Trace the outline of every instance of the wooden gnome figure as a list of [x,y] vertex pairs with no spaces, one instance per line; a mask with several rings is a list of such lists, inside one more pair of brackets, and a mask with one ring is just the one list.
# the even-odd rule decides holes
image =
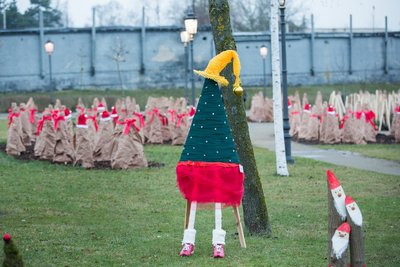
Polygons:
[[4,253],[5,255],[2,267],[22,267],[24,266],[22,257],[20,254],[11,237],[12,236],[7,233],[3,235],[4,245]]
[[346,222],[344,222],[338,227],[334,233],[334,234],[331,239],[332,247],[332,251],[330,256],[330,260],[331,264],[328,266],[341,266],[345,267],[346,266],[345,261],[341,260],[343,259],[349,244],[350,234],[350,225]]
[[328,170],[327,173],[327,177],[330,190],[331,194],[333,198],[333,202],[334,206],[342,221],[346,220],[346,211],[345,202],[346,196],[344,190],[339,181],[336,177],[332,171]]
[[[346,219],[346,211],[345,202],[346,196],[342,187],[339,181],[331,170],[328,170],[327,173],[328,195],[328,237],[330,241],[334,235],[337,229]],[[328,244],[329,266],[345,266],[346,259],[344,255],[339,258],[332,257],[333,249],[332,242],[329,241]]]
[[224,258],[225,232],[222,228],[222,215],[221,210],[222,204],[235,207],[240,205],[244,190],[243,186],[244,176],[243,169],[239,162],[228,120],[225,113],[223,101],[218,83],[224,86],[228,86],[228,81],[219,74],[225,66],[233,60],[233,71],[236,78],[234,85],[235,91],[240,90],[240,65],[237,53],[233,50],[227,50],[214,57],[209,63],[205,71],[196,71],[194,72],[206,78],[193,120],[179,162],[176,167],[177,183],[182,195],[190,204],[190,210],[188,224],[184,232],[180,256],[191,256],[194,251],[196,231],[194,227],[197,203],[215,203],[215,228],[212,232],[213,258]]
[[345,201],[346,205],[347,217],[347,221],[350,225],[351,229],[350,242],[350,266],[355,267],[365,267],[366,263],[364,245],[364,240],[363,219],[362,214],[360,209],[355,201],[350,196],[346,196],[346,200]]

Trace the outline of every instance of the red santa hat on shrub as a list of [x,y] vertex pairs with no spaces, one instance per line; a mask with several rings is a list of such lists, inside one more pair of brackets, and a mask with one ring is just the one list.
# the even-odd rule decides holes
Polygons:
[[106,110],[104,111],[103,111],[101,116],[100,121],[107,121],[111,120],[111,116],[109,112]]
[[85,114],[83,113],[81,113],[78,117],[78,119],[76,127],[79,128],[88,128],[87,122],[87,118]]
[[345,202],[346,196],[344,191],[339,181],[331,170],[327,170],[327,179],[331,192],[334,202],[335,207],[343,222],[346,218],[346,206]]
[[290,109],[292,107],[292,103],[289,97],[288,100],[288,108]]
[[303,112],[310,113],[311,113],[310,107],[311,109],[311,107],[309,103],[306,103],[303,108]]
[[101,112],[105,110],[105,107],[103,103],[101,102],[100,102],[97,107],[97,110]]
[[70,119],[72,117],[71,112],[67,107],[65,107],[64,112],[65,117],[66,119]]
[[334,107],[331,105],[329,105],[327,109],[327,113],[331,115],[335,115],[336,113]]
[[113,118],[119,117],[118,116],[117,110],[115,106],[112,106],[112,108],[111,115],[109,115]]
[[357,225],[358,226],[362,226],[363,221],[362,214],[357,204],[354,200],[354,199],[349,196],[346,196],[345,202],[346,206],[346,209],[349,216],[353,223]]
[[350,234],[350,225],[346,222],[340,225],[336,230],[331,240],[332,242],[332,254],[338,259],[342,258],[345,252],[348,247]]
[[193,118],[194,114],[195,116],[196,111],[194,107],[192,106],[191,106],[189,111],[188,114],[190,118]]

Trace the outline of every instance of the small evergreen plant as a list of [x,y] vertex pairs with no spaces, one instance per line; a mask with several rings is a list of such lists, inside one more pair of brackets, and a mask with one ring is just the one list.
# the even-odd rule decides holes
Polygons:
[[3,237],[4,243],[4,249],[5,257],[3,263],[3,267],[21,267],[24,265],[23,262],[22,257],[19,253],[19,252],[12,239],[11,240],[11,235],[10,235],[6,233]]

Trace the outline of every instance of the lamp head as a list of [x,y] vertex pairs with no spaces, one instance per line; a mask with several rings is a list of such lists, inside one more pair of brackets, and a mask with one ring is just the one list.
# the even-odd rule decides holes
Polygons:
[[192,10],[190,9],[184,19],[185,28],[186,32],[187,32],[191,35],[195,35],[197,32],[198,21],[194,14]]
[[190,42],[190,34],[186,31],[182,31],[180,34],[181,42],[186,46],[187,43]]
[[52,41],[48,40],[45,44],[44,47],[47,54],[50,55],[54,52],[54,43]]
[[268,48],[264,45],[263,44],[260,48],[260,56],[264,59],[267,57],[268,53]]

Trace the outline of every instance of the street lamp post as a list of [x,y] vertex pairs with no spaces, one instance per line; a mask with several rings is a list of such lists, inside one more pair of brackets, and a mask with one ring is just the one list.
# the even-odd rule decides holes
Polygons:
[[264,96],[265,98],[267,93],[266,78],[266,60],[268,53],[268,48],[264,45],[263,44],[260,48],[260,56],[262,57],[263,61],[263,84],[264,88],[263,89]]
[[44,46],[45,50],[48,55],[49,61],[49,84],[50,100],[51,102],[52,94],[52,58],[52,54],[54,51],[54,44],[52,41],[48,40],[45,44]]
[[[184,19],[185,29],[188,34],[189,34],[190,38],[190,56],[191,70],[192,70],[194,69],[193,44],[194,37],[197,32],[197,19],[195,16],[194,11],[194,7],[192,6],[193,7],[189,9],[187,14],[185,18]],[[191,72],[191,78],[192,96],[191,103],[194,107],[195,105],[195,90],[194,75],[193,71],[192,71]]]
[[188,90],[188,47],[187,45],[190,41],[190,34],[186,31],[182,31],[180,34],[181,42],[184,44],[185,54],[184,70],[185,76],[185,98],[187,102],[189,97]]
[[290,130],[290,126],[288,112],[288,96],[287,77],[286,54],[286,34],[285,11],[285,0],[279,0],[280,15],[281,25],[281,39],[282,61],[282,74],[283,108],[283,125],[285,144],[286,159],[287,163],[295,163],[291,156],[291,137],[289,132]]

